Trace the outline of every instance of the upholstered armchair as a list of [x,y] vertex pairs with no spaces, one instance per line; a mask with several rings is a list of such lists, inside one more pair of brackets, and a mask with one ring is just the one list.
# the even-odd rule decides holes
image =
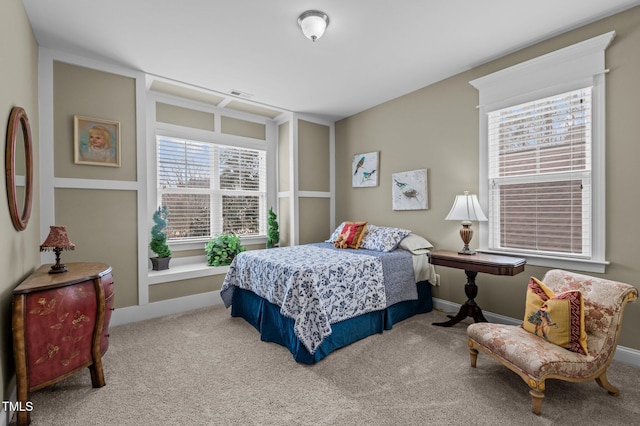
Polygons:
[[[516,373],[529,385],[532,398],[532,410],[536,415],[540,415],[546,379],[557,379],[575,382],[580,382],[593,379],[612,395],[619,395],[619,390],[607,381],[606,372],[614,356],[621,328],[623,312],[626,303],[636,301],[638,297],[638,289],[630,285],[560,270],[549,270],[541,282],[556,295],[579,291],[582,302],[584,319],[583,337],[586,332],[586,354],[579,353],[580,349],[573,351],[548,341],[542,333],[535,334],[518,325],[507,325],[491,323],[476,323],[469,326],[467,332],[472,367],[476,367],[478,351],[485,353]],[[530,283],[527,298],[531,288]]]

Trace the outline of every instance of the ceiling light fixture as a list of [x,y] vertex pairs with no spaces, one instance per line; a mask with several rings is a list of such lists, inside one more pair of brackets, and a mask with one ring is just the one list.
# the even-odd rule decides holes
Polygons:
[[314,42],[323,35],[329,23],[329,18],[327,14],[323,12],[315,10],[308,10],[300,15],[298,19],[298,23],[305,36]]

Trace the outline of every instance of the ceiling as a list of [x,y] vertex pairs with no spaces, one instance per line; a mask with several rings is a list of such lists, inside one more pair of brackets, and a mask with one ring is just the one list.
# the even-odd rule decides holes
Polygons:
[[[234,90],[262,105],[321,116],[329,120],[341,119],[561,33],[640,4],[640,0],[541,0],[529,1],[497,0],[313,0],[22,0],[38,43],[44,47],[112,63],[227,95]],[[297,23],[298,15],[309,9],[317,9],[329,14],[330,23],[324,36],[314,43],[304,37]]]

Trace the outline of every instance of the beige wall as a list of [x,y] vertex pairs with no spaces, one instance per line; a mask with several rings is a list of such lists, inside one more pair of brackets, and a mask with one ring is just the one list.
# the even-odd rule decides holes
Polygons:
[[278,198],[278,208],[279,214],[278,221],[279,225],[280,241],[280,247],[290,246],[292,245],[291,238],[291,217],[290,212],[291,198],[289,197]]
[[[298,244],[304,244],[325,241],[330,236],[331,200],[324,194],[329,194],[330,188],[330,172],[331,168],[330,157],[331,152],[330,145],[330,126],[298,119],[297,148],[298,190],[300,191],[298,199]],[[312,193],[326,193],[321,195]],[[307,191],[313,194],[305,193]]]
[[251,122],[231,117],[221,116],[221,132],[226,134],[246,137],[263,140],[266,140],[266,127],[264,124]]
[[66,225],[69,238],[76,246],[74,251],[63,252],[62,256],[64,262],[102,262],[112,266],[115,286],[115,308],[137,305],[138,301],[137,258],[137,218],[136,199],[137,195],[135,191],[124,191],[57,188],[55,192],[55,204],[56,224]]
[[[53,68],[54,112],[54,174],[55,178],[92,179],[135,182],[137,178],[136,102],[134,78],[127,77],[56,61]],[[114,191],[102,189],[92,189],[89,182],[89,188],[77,189],[55,189],[55,224],[66,225],[70,238],[76,245],[76,250],[65,254],[65,259],[76,261],[88,261],[103,262],[112,266],[116,282],[115,303],[116,308],[138,305],[137,229],[137,191]],[[121,144],[121,168],[87,165],[73,164],[73,115],[78,115],[120,122]]]
[[[444,220],[455,196],[465,190],[478,192],[478,94],[469,81],[521,62],[615,29],[617,36],[606,52],[607,82],[606,154],[607,234],[606,258],[611,261],[603,277],[632,284],[640,288],[640,277],[634,238],[628,232],[635,220],[635,212],[639,209],[640,189],[635,183],[640,174],[636,166],[640,151],[637,136],[640,132],[637,103],[640,93],[640,6],[517,52],[343,120],[336,124],[336,223],[345,220],[367,220],[375,224],[407,227],[426,237],[439,249],[460,249],[461,243],[458,231],[461,224]],[[524,273],[514,277],[478,276],[479,294],[476,300],[484,310],[514,318],[522,317],[524,310],[524,296],[529,275],[541,277],[547,269],[528,265]],[[391,173],[419,168],[429,168],[429,210],[401,212],[391,210]],[[352,154],[380,150],[380,186],[372,188],[352,188],[348,186]],[[466,280],[463,271],[440,267],[436,269],[442,276],[442,286],[434,288],[434,297],[458,303],[465,302],[463,285]],[[640,304],[632,304],[627,309],[620,345],[640,350],[640,335],[633,326],[640,321]],[[479,240],[475,236],[472,246]]]
[[169,299],[191,295],[220,290],[225,277],[225,274],[205,277],[180,281],[179,283],[175,282],[169,282],[150,286],[149,291],[149,302],[151,303]]
[[311,122],[304,120],[298,120],[298,166],[299,174],[298,189],[301,191],[321,191],[328,192],[330,189],[330,176],[329,172],[330,162],[330,130],[328,126]]
[[327,198],[313,197],[301,197],[299,200],[299,218],[300,222],[299,239],[299,244],[305,244],[325,241],[330,236],[331,232],[329,219],[330,217],[330,200]]
[[198,129],[210,131],[214,131],[214,114],[206,112],[194,110],[160,102],[156,102],[156,121]]
[[[53,68],[54,120],[54,177],[66,178],[135,181],[137,176],[136,112],[135,81],[131,78],[56,61]],[[73,121],[75,115],[120,122],[121,144],[121,168],[74,164],[73,147],[74,134]]]
[[[2,401],[8,401],[15,383],[15,370],[13,361],[11,323],[11,298],[13,289],[40,264],[39,244],[40,240],[39,167],[39,141],[38,80],[38,51],[35,39],[20,0],[8,0],[0,2],[0,75],[0,133],[4,141],[0,150],[1,162],[5,161],[5,138],[9,116],[13,106],[23,107],[28,115],[32,134],[34,153],[34,188],[32,212],[26,229],[21,232],[15,231],[9,215],[7,195],[3,188],[0,192],[0,227],[2,238],[0,244],[0,269],[4,272],[0,284],[0,369]],[[4,174],[2,174],[2,189],[6,184]]]

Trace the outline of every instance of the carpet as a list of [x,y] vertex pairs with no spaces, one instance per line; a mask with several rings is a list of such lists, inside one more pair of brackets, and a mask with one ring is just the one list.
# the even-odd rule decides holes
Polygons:
[[209,308],[110,328],[110,348],[103,358],[106,387],[95,389],[91,387],[89,371],[78,373],[48,388],[32,393],[32,425],[287,425],[593,425],[636,424],[640,415],[640,369],[614,361],[608,371],[609,382],[620,388],[620,397],[612,397],[594,381],[576,383],[548,380],[540,417],[532,413],[528,386],[515,374],[483,354],[479,355],[477,369],[470,368],[466,337],[469,319],[450,328],[432,327],[431,322],[446,321],[445,313],[436,311],[415,316],[397,324],[392,329],[354,343],[333,353],[315,365],[297,364],[285,347],[259,340],[258,332],[242,319],[230,317],[229,311],[220,305]]

